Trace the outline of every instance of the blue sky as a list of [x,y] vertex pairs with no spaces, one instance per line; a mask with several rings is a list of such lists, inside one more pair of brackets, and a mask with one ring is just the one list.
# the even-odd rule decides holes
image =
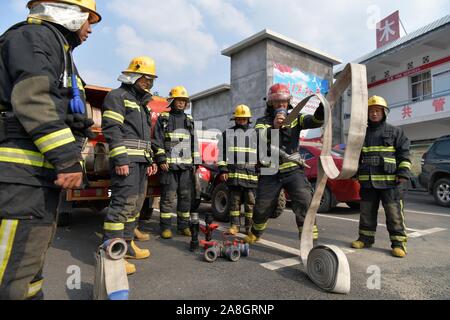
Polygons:
[[[229,58],[221,55],[222,50],[264,29],[269,29],[338,57],[346,63],[375,49],[375,35],[374,24],[396,10],[400,10],[400,17],[409,33],[450,13],[450,0],[399,0],[395,1],[387,0],[374,1],[366,0],[322,0],[310,1],[276,0],[97,0],[98,10],[103,15],[103,21],[95,27],[93,33],[85,44],[75,50],[75,59],[82,76],[90,84],[112,87],[118,87],[117,77],[127,66],[131,58],[138,55],[148,55],[156,60],[158,77],[153,90],[165,96],[173,86],[184,85],[192,94],[229,81]],[[15,23],[25,19],[28,11],[25,7],[28,0],[0,0],[0,34]]]

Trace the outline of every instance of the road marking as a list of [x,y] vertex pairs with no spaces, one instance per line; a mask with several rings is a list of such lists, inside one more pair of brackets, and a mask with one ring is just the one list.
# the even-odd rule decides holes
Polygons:
[[[316,216],[327,218],[341,220],[355,222],[359,223],[359,220],[347,218],[338,217],[330,215],[327,215],[319,214]],[[408,228],[406,228],[407,231],[418,232],[422,231],[423,230]],[[387,225],[378,223],[380,224],[377,225],[380,226],[387,228]]]
[[291,258],[274,261],[260,264],[263,267],[269,270],[274,271],[282,268],[295,266],[296,265],[302,264],[301,258],[299,257],[294,257],[296,258]]
[[419,231],[409,234],[408,235],[409,238],[416,238],[431,234],[439,232],[445,231],[448,229],[440,228],[434,228],[430,229]]
[[450,215],[448,214],[428,213],[430,212],[415,211],[406,209],[405,211],[409,212],[410,213],[426,215],[437,216],[447,217],[450,218]]

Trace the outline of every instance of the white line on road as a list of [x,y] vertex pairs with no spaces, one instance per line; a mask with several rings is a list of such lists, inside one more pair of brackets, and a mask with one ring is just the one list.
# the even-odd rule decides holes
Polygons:
[[405,211],[409,213],[419,214],[424,215],[439,216],[446,217],[450,218],[450,214],[444,214],[432,213],[419,211],[415,211],[406,209]]
[[408,235],[409,238],[417,238],[422,236],[431,234],[444,231],[448,229],[438,228],[434,228],[432,229],[431,229],[419,231],[409,234]]

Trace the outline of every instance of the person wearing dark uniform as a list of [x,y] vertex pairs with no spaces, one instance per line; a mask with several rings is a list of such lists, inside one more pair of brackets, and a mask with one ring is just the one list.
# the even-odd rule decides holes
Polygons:
[[83,177],[81,150],[93,121],[86,118],[84,84],[78,73],[72,57],[72,51],[86,40],[91,32],[91,25],[100,21],[101,17],[96,11],[95,0],[59,0],[51,2],[39,1],[28,1],[29,19],[12,27],[0,36],[0,300],[43,299],[42,287],[43,283],[42,268],[56,229],[57,209],[61,189],[76,189],[82,187]]
[[[132,259],[144,259],[150,257],[150,251],[146,249],[140,249],[134,241],[135,236],[142,241],[149,240],[149,236],[137,230],[138,218],[147,193],[148,176],[156,173],[157,167],[152,164],[150,136],[151,120],[150,111],[147,106],[151,97],[150,90],[156,77],[154,62],[150,57],[135,57],[119,78],[122,83],[121,87],[110,92],[106,97],[103,104],[102,131],[109,146],[109,151],[111,171],[111,200],[106,212],[104,224],[104,241],[116,238],[122,238],[128,243],[128,251],[125,258]],[[127,274],[135,273],[136,269],[133,264],[126,262]]]
[[[235,126],[222,133],[222,143],[219,154],[219,170],[221,175],[220,179],[226,182],[230,193],[230,201],[229,210],[231,226],[228,232],[233,235],[240,233],[241,219],[241,202],[244,202],[245,229],[247,234],[252,226],[253,210],[255,203],[255,191],[258,181],[258,176],[256,167],[257,161],[257,134],[251,135],[255,132],[249,129],[252,115],[249,107],[245,105],[238,105],[235,109],[234,115],[231,120],[235,120]],[[250,131],[250,135],[246,134]]]
[[368,126],[358,171],[358,177],[361,187],[360,193],[361,201],[361,208],[359,232],[359,238],[351,244],[356,249],[371,247],[374,243],[378,222],[377,218],[380,200],[385,210],[387,227],[390,237],[393,256],[401,258],[405,257],[407,252],[406,247],[407,237],[404,214],[404,206],[403,201],[405,189],[410,177],[411,162],[410,157],[410,142],[401,129],[386,123],[387,115],[389,111],[387,102],[383,97],[374,96],[369,99],[369,113]]
[[[199,228],[198,214],[194,212],[191,218],[191,199],[193,184],[193,171],[195,168],[195,164],[200,164],[200,155],[194,132],[194,122],[192,116],[184,112],[187,107],[189,102],[189,96],[186,89],[182,86],[177,86],[172,89],[169,96],[170,106],[170,112],[162,113],[159,117],[155,129],[155,143],[158,149],[155,156],[156,161],[160,168],[161,199],[160,202],[160,222],[161,236],[164,240],[172,238],[171,223],[173,214],[177,216],[177,228],[178,234],[195,239]],[[191,221],[193,225],[194,233],[192,232]],[[195,246],[198,244],[190,244]]]
[[[275,168],[276,173],[268,175],[264,173],[263,167],[268,165],[273,167],[273,164],[265,164],[259,151],[259,160],[262,166],[256,193],[256,204],[254,210],[253,221],[253,225],[248,235],[244,240],[248,243],[253,243],[259,240],[266,229],[268,220],[271,213],[275,211],[277,206],[280,192],[283,188],[289,195],[295,215],[299,233],[300,238],[307,210],[312,200],[313,190],[311,185],[304,174],[304,168],[293,162],[287,161],[280,156],[279,162],[279,166]],[[291,155],[298,152],[300,135],[301,131],[305,129],[319,128],[323,125],[324,113],[322,104],[319,106],[314,115],[299,114],[298,118],[288,127],[279,127],[279,140],[274,142],[272,138],[276,123],[275,111],[283,108],[285,112],[292,108],[291,103],[292,96],[288,87],[282,84],[275,84],[269,90],[267,101],[267,105],[266,116],[258,119],[255,127],[259,132],[259,138],[266,142],[270,152],[272,146],[277,148],[288,155]],[[314,232],[314,239],[317,239],[319,233],[315,225]]]

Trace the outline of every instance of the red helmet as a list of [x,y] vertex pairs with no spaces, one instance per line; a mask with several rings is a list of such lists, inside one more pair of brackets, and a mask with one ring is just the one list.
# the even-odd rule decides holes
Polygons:
[[283,100],[288,100],[290,104],[290,101],[292,97],[290,90],[288,86],[284,84],[274,84],[274,85],[270,87],[267,98],[267,104],[268,106],[272,106],[272,102],[274,101]]

